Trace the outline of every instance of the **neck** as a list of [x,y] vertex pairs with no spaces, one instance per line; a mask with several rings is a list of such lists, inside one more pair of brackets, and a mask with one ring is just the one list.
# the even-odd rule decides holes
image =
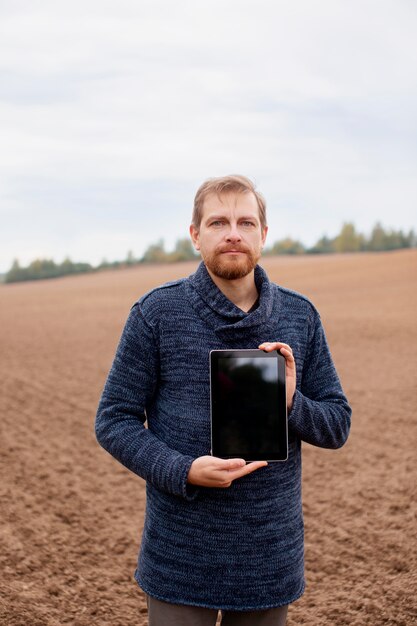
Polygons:
[[233,280],[225,279],[214,275],[209,268],[206,269],[213,281],[222,293],[235,305],[245,312],[249,311],[258,298],[258,292],[255,283],[253,270],[245,277]]

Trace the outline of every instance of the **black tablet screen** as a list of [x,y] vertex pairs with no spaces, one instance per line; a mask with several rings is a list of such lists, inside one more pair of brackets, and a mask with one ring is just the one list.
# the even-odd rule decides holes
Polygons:
[[285,383],[285,358],[275,351],[268,353],[258,350],[217,350],[210,353],[211,383],[212,432],[212,455],[224,458],[240,457],[248,461],[255,460],[285,460],[287,456],[287,425]]

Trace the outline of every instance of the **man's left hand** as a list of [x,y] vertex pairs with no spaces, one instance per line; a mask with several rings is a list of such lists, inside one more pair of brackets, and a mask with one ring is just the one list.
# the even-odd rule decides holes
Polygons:
[[258,346],[258,348],[267,352],[270,352],[276,350],[284,356],[286,361],[286,384],[287,406],[288,411],[291,410],[293,403],[293,398],[296,387],[296,367],[294,358],[291,347],[284,343],[278,342],[265,342]]

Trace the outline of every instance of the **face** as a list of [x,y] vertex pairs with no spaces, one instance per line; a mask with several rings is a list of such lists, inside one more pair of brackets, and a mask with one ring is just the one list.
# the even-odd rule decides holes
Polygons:
[[230,192],[219,195],[213,194],[208,195],[204,203],[202,219],[199,229],[191,225],[190,232],[195,248],[200,251],[208,270],[218,277],[230,280],[235,280],[247,276],[255,267],[261,255],[262,248],[266,237],[267,227],[262,228],[259,217],[259,210],[256,198],[253,193],[241,193]]

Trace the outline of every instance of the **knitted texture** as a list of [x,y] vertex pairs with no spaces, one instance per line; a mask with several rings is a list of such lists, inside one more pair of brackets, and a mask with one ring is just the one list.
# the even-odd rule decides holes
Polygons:
[[[258,307],[248,314],[240,310],[215,286],[202,262],[193,276],[160,287],[147,294],[133,306],[125,326],[99,405],[96,421],[96,433],[99,443],[113,456],[147,482],[147,504],[142,541],[135,578],[146,593],[167,602],[233,610],[260,610],[291,603],[303,594],[304,587],[304,544],[301,496],[301,441],[327,448],[340,448],[348,436],[351,412],[334,367],[318,312],[305,297],[271,283],[261,266],[255,268],[255,280],[260,297]],[[193,459],[210,453],[210,415],[209,352],[214,349],[255,348],[264,341],[282,341],[292,346],[297,368],[297,388],[289,420],[289,455],[287,461],[274,463],[234,482],[226,489],[195,487],[187,484],[187,475]]]

